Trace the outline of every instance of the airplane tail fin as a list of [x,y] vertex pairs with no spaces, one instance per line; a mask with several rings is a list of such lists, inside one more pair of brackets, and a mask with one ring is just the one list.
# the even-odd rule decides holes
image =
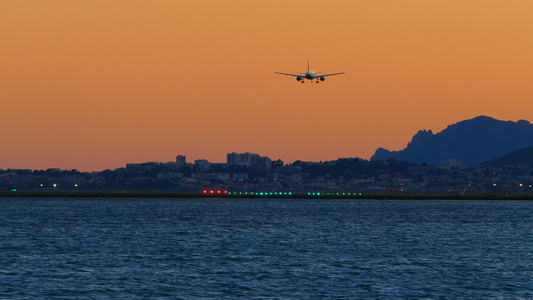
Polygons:
[[311,70],[310,69],[309,64],[309,58],[308,60],[307,67],[308,67],[307,71]]

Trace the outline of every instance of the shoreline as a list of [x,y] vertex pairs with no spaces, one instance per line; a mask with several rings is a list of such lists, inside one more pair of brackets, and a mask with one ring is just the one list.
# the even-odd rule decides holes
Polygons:
[[275,193],[242,193],[230,192],[226,194],[205,194],[201,192],[175,191],[124,191],[110,190],[86,191],[66,190],[64,191],[0,191],[0,198],[168,198],[172,199],[187,198],[224,199],[228,198],[239,199],[266,199],[270,198],[277,199],[349,199],[372,200],[524,200],[529,201],[533,200],[533,193],[475,192],[397,192],[375,191],[343,193],[328,193],[321,192],[317,193],[297,192],[289,194]]

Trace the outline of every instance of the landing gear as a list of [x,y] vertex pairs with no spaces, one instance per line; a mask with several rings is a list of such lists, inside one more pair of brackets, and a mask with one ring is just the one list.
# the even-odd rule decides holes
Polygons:
[[316,84],[320,83],[319,79],[318,81],[317,79]]

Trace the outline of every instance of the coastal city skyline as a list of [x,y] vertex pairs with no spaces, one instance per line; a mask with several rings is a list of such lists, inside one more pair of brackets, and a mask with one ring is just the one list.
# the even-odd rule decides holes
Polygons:
[[289,163],[252,153],[228,153],[226,163],[214,163],[201,158],[189,163],[184,155],[177,155],[175,161],[161,162],[130,163],[116,169],[97,172],[81,172],[75,169],[65,170],[54,168],[44,170],[10,169],[6,170],[0,169],[0,190],[4,195],[9,192],[36,193],[44,192],[79,191],[121,192],[132,191],[166,191],[202,194],[226,196],[232,194],[246,195],[250,192],[254,195],[288,195],[302,196],[341,195],[353,196],[362,192],[404,192],[473,193],[496,192],[506,195],[510,193],[530,193],[533,187],[533,166],[530,159],[524,159],[524,155],[531,156],[532,148],[526,148],[490,162],[465,167],[458,159],[445,159],[438,165],[400,161],[391,158],[386,161],[369,161],[359,158],[340,158],[332,161],[316,162],[297,161]]
[[[380,147],[392,150],[402,149],[417,130],[427,129],[438,133],[452,123],[482,115],[504,120],[533,120],[531,104],[533,73],[531,4],[523,1],[379,1],[255,1],[103,1],[77,2],[59,0],[45,2],[23,1],[0,2],[0,28],[2,67],[0,71],[1,108],[0,113],[0,168],[42,169],[55,168],[92,171],[117,168],[131,162],[162,161],[184,152],[193,160],[202,158],[215,162],[224,162],[224,153],[247,151],[285,160],[326,161],[344,157],[369,158]],[[298,72],[309,61],[314,71],[347,73],[319,84],[304,84],[273,72]]]

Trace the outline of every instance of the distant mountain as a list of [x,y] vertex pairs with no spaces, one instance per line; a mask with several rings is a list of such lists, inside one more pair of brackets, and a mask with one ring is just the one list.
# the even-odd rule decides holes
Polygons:
[[533,146],[528,148],[523,148],[512,152],[508,154],[494,159],[486,164],[493,165],[528,165],[533,166]]
[[473,165],[496,158],[522,148],[533,147],[533,125],[523,119],[517,122],[497,120],[486,116],[480,116],[475,118],[459,122],[450,126],[435,135],[432,131],[421,130],[414,136],[405,149],[398,151],[391,151],[381,148],[377,149],[370,160],[385,160],[392,158],[402,161],[418,163],[426,163],[434,165],[441,165],[443,160],[450,159],[455,159],[462,162],[465,167]]

